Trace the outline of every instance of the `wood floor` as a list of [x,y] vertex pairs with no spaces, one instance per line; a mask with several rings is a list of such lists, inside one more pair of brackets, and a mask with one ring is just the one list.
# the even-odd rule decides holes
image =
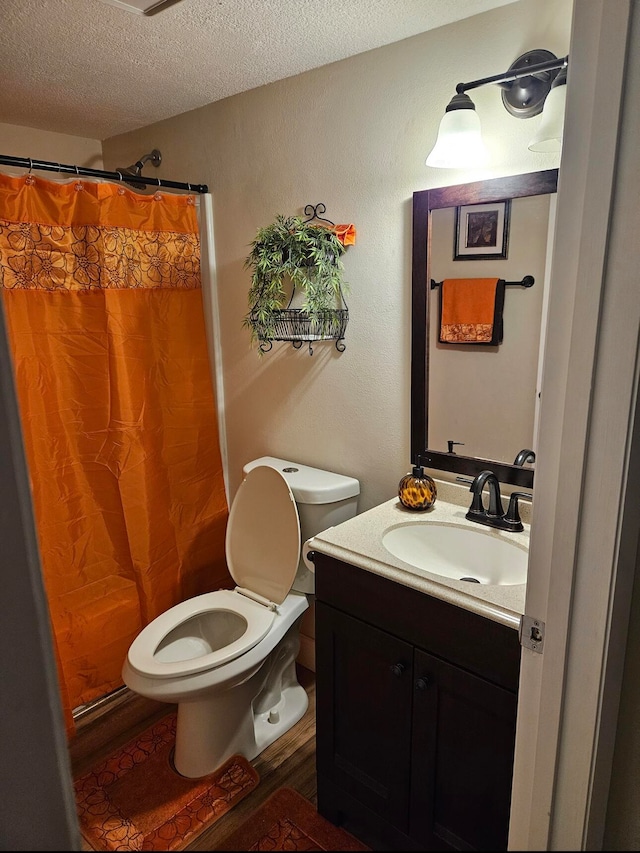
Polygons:
[[[186,850],[216,850],[220,842],[244,822],[277,788],[284,786],[294,788],[316,806],[315,728],[315,675],[305,668],[298,666],[298,676],[309,697],[309,707],[304,717],[292,728],[258,756],[252,763],[260,777],[260,782],[249,795],[193,841]],[[78,727],[78,731],[69,749],[73,775],[77,777],[89,770],[94,763],[104,758],[166,714],[174,707],[165,703],[155,703],[128,692],[115,700],[104,710],[88,716]],[[92,850],[89,846],[82,845],[84,850]]]

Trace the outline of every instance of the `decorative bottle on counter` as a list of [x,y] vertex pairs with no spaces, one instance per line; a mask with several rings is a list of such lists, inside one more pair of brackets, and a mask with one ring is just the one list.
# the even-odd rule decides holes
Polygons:
[[432,507],[436,501],[437,495],[436,483],[424,470],[418,456],[418,464],[414,466],[411,473],[407,473],[399,482],[398,491],[398,496],[401,503],[405,508],[415,511],[423,511]]

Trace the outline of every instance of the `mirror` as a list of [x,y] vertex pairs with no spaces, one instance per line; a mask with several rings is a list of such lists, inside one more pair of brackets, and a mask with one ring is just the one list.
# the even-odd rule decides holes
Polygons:
[[[428,467],[473,477],[485,468],[491,468],[502,482],[526,488],[533,487],[533,468],[513,463],[520,450],[531,447],[536,413],[536,386],[546,265],[547,222],[551,195],[557,191],[558,169],[550,170],[421,191],[413,194],[412,279],[411,432],[411,457],[415,465],[419,459]],[[438,340],[440,287],[436,286],[445,278],[474,278],[497,277],[507,280],[504,303],[504,341],[497,346],[440,344]],[[490,258],[479,259],[473,250],[462,256],[456,226],[456,210],[467,205],[490,205],[494,204],[508,211],[508,246],[505,253],[502,239]],[[517,284],[530,274],[535,278],[532,288]],[[463,446],[449,448],[448,441],[463,442]]]

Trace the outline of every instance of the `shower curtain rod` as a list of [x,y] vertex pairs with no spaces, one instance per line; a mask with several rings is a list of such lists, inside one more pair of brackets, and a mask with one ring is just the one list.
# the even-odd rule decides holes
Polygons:
[[0,155],[0,164],[23,168],[65,173],[81,176],[96,177],[118,182],[137,183],[145,185],[178,189],[201,194],[208,193],[208,185],[174,181],[157,178],[131,175],[124,175],[119,171],[112,172],[34,159]]

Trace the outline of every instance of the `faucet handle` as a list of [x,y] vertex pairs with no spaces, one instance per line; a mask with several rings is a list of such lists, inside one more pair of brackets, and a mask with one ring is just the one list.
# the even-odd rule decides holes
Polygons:
[[531,500],[531,496],[528,493],[514,492],[510,496],[508,508],[503,520],[510,530],[515,531],[521,531],[524,529],[519,512],[518,500],[521,498]]

